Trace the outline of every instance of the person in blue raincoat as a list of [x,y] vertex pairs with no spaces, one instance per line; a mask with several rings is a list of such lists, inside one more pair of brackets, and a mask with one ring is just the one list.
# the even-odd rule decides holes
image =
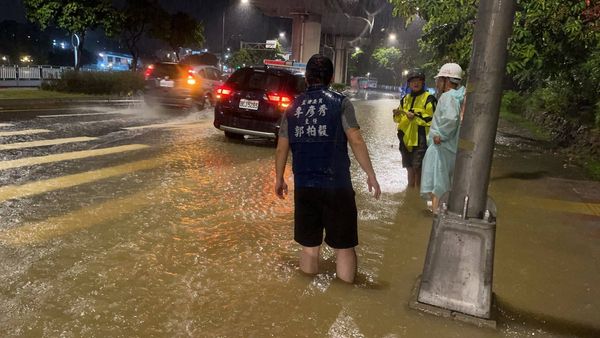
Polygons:
[[436,78],[436,86],[438,93],[442,93],[437,105],[428,137],[428,148],[424,157],[422,168],[421,195],[424,199],[431,199],[433,213],[437,213],[439,198],[451,189],[451,184],[456,156],[461,118],[461,108],[466,90],[461,86],[462,74],[462,69],[458,64],[449,63],[442,66]]

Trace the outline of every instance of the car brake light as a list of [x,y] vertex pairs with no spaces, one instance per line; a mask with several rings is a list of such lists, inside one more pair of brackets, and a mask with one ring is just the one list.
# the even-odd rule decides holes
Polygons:
[[147,79],[152,73],[154,69],[154,64],[153,66],[152,64],[148,66],[145,72],[145,78]]
[[187,80],[188,85],[194,85],[196,84],[196,80],[195,78],[193,69],[188,69],[188,73]]
[[232,94],[232,89],[225,87],[219,87],[216,91],[216,98],[219,99],[227,97]]
[[290,105],[292,100],[289,96],[277,94],[278,93],[269,93],[267,96],[270,102],[275,103],[280,107],[282,108],[286,108]]

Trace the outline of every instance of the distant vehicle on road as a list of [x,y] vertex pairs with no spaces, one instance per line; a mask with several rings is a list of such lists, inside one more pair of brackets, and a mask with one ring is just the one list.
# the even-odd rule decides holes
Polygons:
[[224,132],[226,137],[236,139],[242,139],[246,135],[268,138],[277,139],[281,119],[286,109],[300,93],[304,92],[306,88],[304,74],[293,67],[286,66],[281,68],[269,66],[242,68],[234,72],[223,85],[216,90],[217,101],[214,113],[214,126]]
[[369,77],[371,78],[365,77],[355,77],[351,79],[351,85],[352,89],[357,90],[372,89],[376,89],[378,85],[378,80],[375,78]]
[[223,85],[222,73],[219,69],[213,66],[209,65],[196,65],[194,66],[190,66],[193,72],[196,76],[199,81],[199,84],[204,94],[206,99],[211,106],[214,106],[216,102],[215,94],[216,90],[219,86]]
[[167,62],[160,62],[148,66],[145,72],[145,83],[144,100],[150,107],[175,108],[189,110],[194,108],[203,109],[206,103],[205,92],[199,84],[198,78],[191,67],[175,63]]

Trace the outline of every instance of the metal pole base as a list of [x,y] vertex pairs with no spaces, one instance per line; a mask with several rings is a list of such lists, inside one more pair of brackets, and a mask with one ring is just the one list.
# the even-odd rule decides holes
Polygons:
[[497,308],[495,298],[495,293],[492,297],[492,305],[491,318],[489,319],[481,318],[435,306],[419,302],[418,299],[419,290],[421,282],[421,276],[419,276],[411,292],[409,303],[409,308],[440,317],[447,318],[463,322],[483,328],[497,329]]
[[441,200],[441,206],[438,211],[439,215],[434,219],[418,295],[418,302],[465,314],[471,316],[487,319],[491,319],[492,285],[493,263],[496,221],[495,223],[496,208],[492,200],[488,199],[486,214],[486,219],[466,219],[468,199],[465,199],[465,207],[462,216],[446,211],[446,194]]

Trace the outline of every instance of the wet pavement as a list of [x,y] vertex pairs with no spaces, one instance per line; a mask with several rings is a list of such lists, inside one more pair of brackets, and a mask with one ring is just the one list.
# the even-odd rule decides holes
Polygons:
[[274,177],[274,143],[263,140],[230,141],[212,126],[212,112],[159,114],[143,108],[92,108],[55,111],[0,113],[0,330],[2,336],[51,337],[293,337],[600,337],[600,184],[587,181],[579,169],[570,166],[522,130],[503,123],[498,139],[490,192],[499,208],[494,278],[499,311],[498,330],[485,329],[408,310],[408,300],[416,277],[421,273],[431,225],[424,203],[415,191],[407,190],[390,111],[398,103],[384,95],[371,95],[353,101],[383,190],[382,200],[376,201],[366,191],[365,177],[354,160],[353,177],[359,211],[359,274],[356,286],[335,281],[333,252],[326,248],[320,274],[314,278],[300,274],[297,265],[298,248],[292,239],[293,204],[291,200],[279,201],[272,192]]

